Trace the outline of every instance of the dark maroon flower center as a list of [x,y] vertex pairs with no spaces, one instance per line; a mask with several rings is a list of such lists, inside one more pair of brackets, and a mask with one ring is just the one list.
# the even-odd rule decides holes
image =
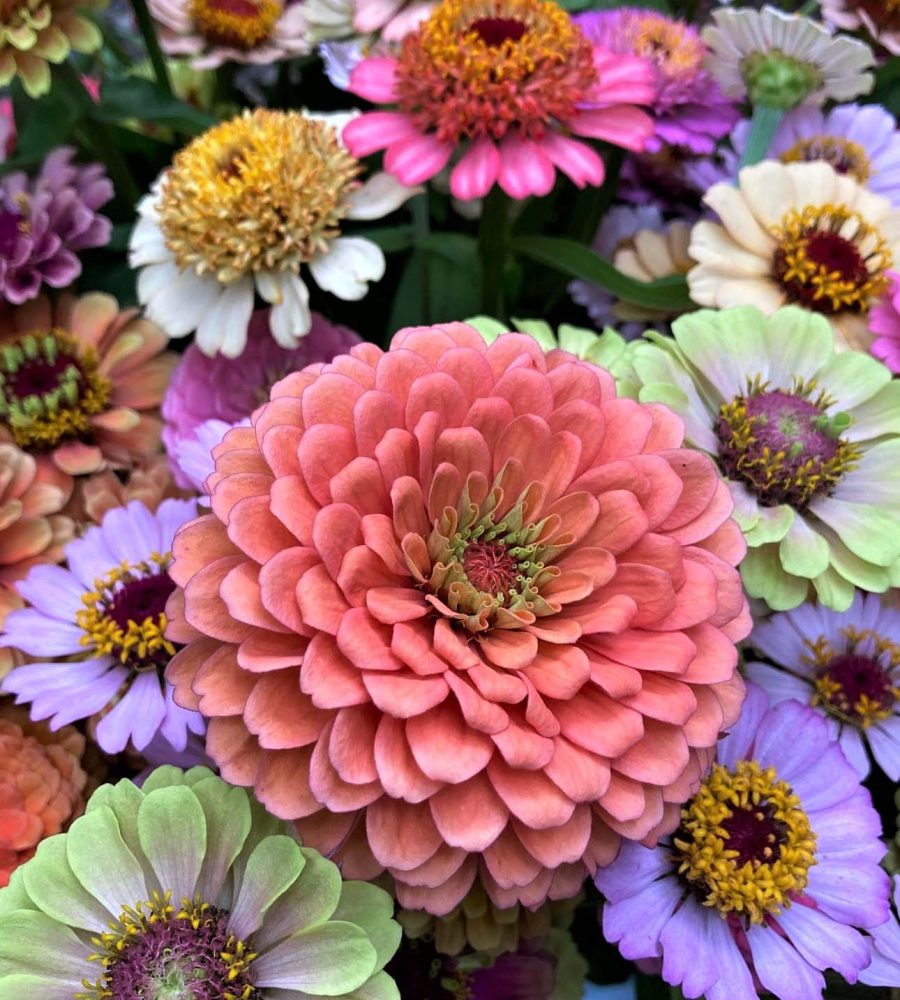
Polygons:
[[462,567],[469,581],[478,591],[495,596],[508,593],[514,586],[521,572],[519,564],[508,552],[503,544],[472,542],[466,548],[462,561]]
[[786,503],[802,510],[813,497],[830,491],[854,459],[855,449],[840,438],[840,429],[847,424],[841,414],[831,418],[823,412],[823,407],[801,395],[778,390],[760,392],[744,397],[739,397],[721,408],[716,428],[721,445],[719,459],[728,478],[743,480],[753,491],[762,505],[771,506]]
[[762,803],[748,808],[734,808],[731,816],[723,820],[721,825],[727,834],[726,849],[738,852],[736,862],[740,867],[748,862],[770,863],[777,860],[781,845],[786,842],[786,827],[773,818],[774,809],[769,803]]
[[228,995],[248,1000],[259,1000],[261,994],[252,986],[246,969],[239,968],[235,976],[228,978],[235,966],[221,956],[232,953],[235,941],[227,931],[228,912],[209,907],[195,926],[188,917],[176,917],[147,922],[126,941],[125,945],[109,964],[104,985],[114,1000],[219,1000]]
[[527,25],[517,19],[498,17],[487,17],[478,19],[471,24],[469,30],[474,31],[488,46],[499,47],[506,41],[517,42],[523,37],[527,30]]
[[135,579],[125,584],[115,592],[111,602],[107,606],[107,614],[124,630],[130,621],[139,625],[149,618],[156,622],[164,612],[167,600],[177,586],[165,571],[154,575]]
[[818,674],[816,687],[823,704],[841,716],[867,718],[872,715],[881,715],[884,710],[892,710],[896,700],[896,690],[888,673],[877,659],[855,653],[847,653],[834,657]]
[[854,0],[850,0],[848,6],[857,8],[865,12],[880,31],[889,32],[900,31],[900,2],[896,0]]
[[32,396],[40,397],[45,394],[52,393],[70,380],[76,385],[81,385],[83,377],[77,357],[65,351],[53,351],[52,359],[40,354],[34,357],[26,356],[15,371],[7,371],[4,386],[8,394],[22,400]]

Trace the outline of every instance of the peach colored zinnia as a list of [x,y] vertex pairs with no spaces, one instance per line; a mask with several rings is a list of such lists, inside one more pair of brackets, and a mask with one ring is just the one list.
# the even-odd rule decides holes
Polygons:
[[447,914],[478,879],[496,907],[574,896],[587,873],[614,858],[621,837],[651,842],[678,823],[679,804],[695,789],[721,731],[736,719],[743,695],[734,646],[751,624],[735,565],[745,552],[728,493],[706,456],[681,448],[684,425],[669,409],[616,397],[613,376],[558,349],[545,353],[531,336],[506,333],[489,345],[467,324],[401,330],[386,353],[366,342],[331,362],[286,376],[245,428],[232,429],[215,451],[216,471],[210,478],[212,513],[182,526],[174,541],[171,575],[181,589],[169,599],[170,639],[187,644],[166,670],[178,701],[210,718],[207,747],[228,782],[250,786],[278,817],[295,819],[304,842],[336,857],[348,878],[392,874],[401,905]]
[[101,293],[90,293],[77,298],[65,293],[54,306],[43,296],[0,313],[0,441],[12,441],[64,476],[86,475],[108,468],[127,468],[137,459],[160,450],[161,422],[157,411],[178,356],[164,350],[169,340],[159,327],[138,315],[136,310],[121,311],[114,297]]

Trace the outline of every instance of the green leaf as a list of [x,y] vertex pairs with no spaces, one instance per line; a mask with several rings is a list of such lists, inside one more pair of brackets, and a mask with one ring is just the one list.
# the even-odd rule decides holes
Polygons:
[[690,310],[696,307],[688,295],[686,279],[678,275],[661,279],[651,283],[640,282],[622,273],[588,247],[565,239],[553,237],[530,236],[514,238],[511,244],[513,251],[572,277],[602,286],[619,298],[648,307],[674,311]]
[[87,94],[79,95],[64,86],[56,86],[38,102],[28,98],[20,88],[13,89],[15,119],[17,126],[17,140],[14,158],[0,165],[0,175],[40,164],[49,152],[66,142],[70,137],[75,126],[82,116],[83,104],[79,97],[87,98]]
[[101,103],[95,107],[92,115],[103,122],[118,122],[124,119],[135,118],[171,127],[186,134],[193,134],[201,132],[215,124],[216,120],[212,115],[184,103],[168,93],[152,81],[133,76],[105,79],[101,92]]
[[473,281],[472,275],[478,273],[477,242],[473,237],[454,233],[429,233],[420,237],[406,264],[397,287],[389,321],[389,330],[392,334],[402,327],[460,320],[479,311],[479,290],[477,281]]
[[385,254],[396,253],[411,248],[415,239],[412,225],[401,225],[399,226],[369,228],[359,234],[380,247]]

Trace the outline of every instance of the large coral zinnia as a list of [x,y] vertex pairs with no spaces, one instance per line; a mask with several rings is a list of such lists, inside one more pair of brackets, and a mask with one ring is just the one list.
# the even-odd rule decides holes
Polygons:
[[616,398],[612,376],[558,349],[546,353],[528,335],[504,334],[488,346],[474,328],[456,324],[401,331],[387,352],[363,343],[333,362],[286,376],[247,428],[232,429],[216,451],[216,471],[210,478],[212,513],[185,524],[176,537],[171,575],[182,588],[169,599],[170,638],[188,643],[167,669],[178,701],[209,716],[208,749],[229,782],[251,786],[275,815],[297,819],[303,841],[333,855],[350,878],[390,870],[402,905],[446,914],[480,877],[491,902],[501,907],[575,895],[587,872],[612,859],[621,837],[653,839],[677,824],[678,806],[695,787],[721,729],[735,721],[742,695],[734,644],[750,625],[735,565],[745,551],[726,489],[707,457],[681,448],[684,426],[667,408]]

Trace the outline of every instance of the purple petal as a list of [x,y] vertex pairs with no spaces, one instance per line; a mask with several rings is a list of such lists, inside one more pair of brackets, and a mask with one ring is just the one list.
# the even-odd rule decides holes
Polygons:
[[632,960],[659,956],[661,953],[659,939],[662,931],[682,897],[684,890],[675,877],[662,879],[652,884],[635,895],[614,903],[607,902],[603,908],[602,920],[603,932],[607,940],[618,945],[619,950],[624,957]]
[[712,942],[720,938],[712,924],[722,924],[725,920],[716,910],[700,906],[694,898],[688,897],[683,905],[671,918],[659,936],[663,954],[662,978],[671,985],[681,985],[685,997],[700,997],[717,980],[719,973],[718,956]]
[[763,986],[781,1000],[820,1000],[825,984],[824,977],[801,957],[795,948],[769,927],[754,925],[748,930],[747,935],[756,974]]
[[747,692],[740,716],[727,735],[720,740],[717,747],[717,758],[720,763],[729,768],[735,767],[739,761],[752,756],[750,750],[761,721],[769,706],[768,697],[760,687],[751,683],[747,685]]
[[755,741],[754,756],[764,766],[775,766],[780,779],[791,783],[795,776],[816,765],[829,741],[826,725],[816,712],[794,701],[784,701],[773,707],[759,725]]
[[51,565],[39,565],[32,569],[25,580],[19,581],[16,585],[17,592],[36,609],[63,621],[74,622],[76,612],[85,606],[82,600],[84,589],[70,572],[60,567]]
[[877,723],[868,730],[868,740],[874,757],[878,765],[893,782],[900,780],[900,716],[895,715],[888,719]]
[[7,617],[4,624],[4,632],[0,645],[4,647],[15,647],[30,655],[42,658],[71,655],[84,652],[86,647],[80,641],[85,635],[82,629],[71,623],[61,621],[33,608],[25,608],[11,612]]
[[607,866],[598,870],[594,880],[597,887],[609,901],[615,902],[634,895],[648,886],[657,879],[672,873],[673,867],[667,856],[664,848],[651,849],[632,841],[624,841],[614,862]]
[[855,982],[858,971],[867,964],[869,957],[867,945],[863,936],[854,929],[833,920],[823,913],[805,905],[796,904],[784,910],[777,918],[779,924],[786,933],[798,951],[807,962],[817,969],[833,968],[850,982]]

